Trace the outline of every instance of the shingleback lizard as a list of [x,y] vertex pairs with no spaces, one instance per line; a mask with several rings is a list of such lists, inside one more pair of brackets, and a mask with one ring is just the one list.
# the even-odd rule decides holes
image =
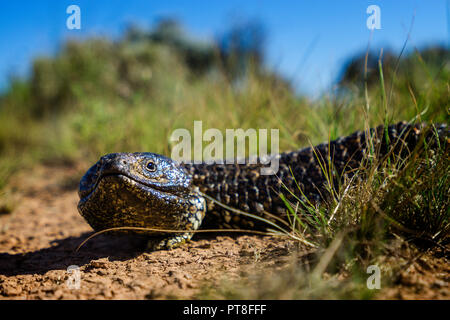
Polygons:
[[[367,131],[358,131],[350,135],[321,145],[278,155],[279,169],[275,175],[260,175],[260,169],[263,164],[184,164],[154,153],[116,153],[105,155],[87,171],[80,181],[78,210],[95,231],[116,227],[144,227],[158,229],[187,230],[183,233],[148,233],[157,237],[150,242],[153,249],[169,249],[180,245],[191,238],[193,233],[187,231],[201,228],[242,228],[256,230],[264,230],[268,225],[244,215],[234,213],[203,196],[205,194],[229,207],[261,216],[268,212],[286,220],[286,205],[278,194],[283,193],[287,199],[293,200],[286,187],[300,198],[299,186],[307,198],[316,203],[327,197],[326,178],[318,160],[323,161],[331,160],[337,177],[351,176],[367,156],[369,150],[366,139]],[[435,140],[436,132],[442,141],[448,140],[448,127],[444,124],[435,125],[433,129],[422,124],[411,125],[404,121],[390,126],[386,129],[382,126],[370,130],[376,151],[371,153],[383,158],[389,152],[404,157],[417,146],[422,139]],[[384,134],[387,130],[389,139]]]

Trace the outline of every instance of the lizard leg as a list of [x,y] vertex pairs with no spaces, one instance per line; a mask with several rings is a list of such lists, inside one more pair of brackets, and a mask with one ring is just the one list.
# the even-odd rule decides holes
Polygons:
[[182,245],[191,239],[194,234],[193,232],[189,232],[189,230],[197,230],[200,226],[205,215],[206,209],[206,203],[204,198],[196,194],[194,194],[188,199],[189,203],[188,210],[183,215],[184,227],[179,229],[185,229],[187,232],[174,233],[162,238],[149,240],[147,245],[147,249],[152,250],[159,250],[172,249],[178,247]]
[[181,233],[175,234],[171,236],[156,240],[154,239],[148,241],[147,245],[147,249],[151,251],[160,250],[168,250],[179,247],[180,246],[184,244],[192,238],[193,234],[194,233],[188,232],[184,233]]

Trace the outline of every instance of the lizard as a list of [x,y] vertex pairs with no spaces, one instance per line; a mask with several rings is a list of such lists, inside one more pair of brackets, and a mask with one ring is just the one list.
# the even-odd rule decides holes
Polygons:
[[[289,190],[301,198],[306,198],[314,203],[325,202],[329,192],[324,164],[331,163],[334,171],[333,178],[339,180],[352,175],[371,154],[379,159],[393,154],[399,156],[405,157],[424,141],[448,140],[448,128],[446,124],[436,124],[432,129],[424,124],[411,124],[403,121],[386,127],[382,125],[368,130],[357,131],[347,136],[295,151],[274,155],[279,162],[278,173],[270,175],[260,175],[261,163],[205,163],[197,164],[178,162],[163,155],[147,152],[123,153],[113,153],[102,156],[85,174],[80,181],[78,193],[80,198],[78,205],[79,212],[95,231],[121,227],[131,227],[177,230],[181,232],[171,233],[152,231],[146,232],[150,236],[149,247],[154,250],[175,248],[190,240],[197,229],[210,227],[223,228],[246,228],[252,230],[265,230],[267,225],[248,216],[234,213],[230,207],[262,217],[268,212],[282,219],[287,220],[286,199],[293,200]],[[280,196],[280,192],[286,195],[285,201]]]

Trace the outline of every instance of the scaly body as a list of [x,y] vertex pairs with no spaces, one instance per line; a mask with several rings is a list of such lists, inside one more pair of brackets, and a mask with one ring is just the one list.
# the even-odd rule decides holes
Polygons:
[[[261,175],[260,169],[264,164],[181,164],[163,156],[151,153],[119,153],[106,155],[90,169],[81,180],[79,189],[80,201],[78,207],[81,214],[95,230],[117,227],[143,227],[161,229],[186,230],[186,233],[178,233],[162,236],[162,233],[149,233],[160,238],[153,245],[154,249],[172,248],[191,238],[193,234],[188,230],[195,230],[201,227],[259,229],[264,229],[267,225],[249,217],[231,212],[223,207],[203,196],[203,193],[229,207],[262,216],[267,212],[286,219],[286,205],[278,194],[283,193],[288,199],[293,200],[287,188],[300,198],[304,195],[312,202],[325,201],[328,195],[327,181],[323,167],[334,170],[335,185],[345,176],[351,176],[370,152],[378,157],[384,157],[389,152],[397,156],[406,156],[418,145],[422,138],[429,140],[435,137],[436,131],[441,138],[449,137],[447,125],[437,125],[435,130],[427,130],[424,136],[424,125],[411,125],[403,122],[387,127],[388,139],[384,136],[385,128],[380,126],[370,131],[372,144],[368,144],[368,138],[365,131],[359,131],[345,137],[320,145],[278,155],[279,169],[274,175]],[[374,150],[368,150],[373,146]]]

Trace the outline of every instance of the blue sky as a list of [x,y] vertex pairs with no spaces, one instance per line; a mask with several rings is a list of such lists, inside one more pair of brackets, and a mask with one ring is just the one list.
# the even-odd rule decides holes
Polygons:
[[[12,1],[2,0],[0,6],[0,88],[5,88],[10,75],[26,75],[34,56],[54,54],[66,37],[86,37],[96,35],[118,38],[129,23],[136,23],[144,27],[152,27],[159,17],[177,17],[190,33],[204,39],[209,39],[227,30],[232,22],[248,19],[257,19],[265,24],[268,33],[267,48],[268,64],[293,81],[299,90],[314,95],[329,87],[347,58],[355,53],[366,49],[371,34],[366,25],[367,15],[366,8],[370,5],[378,5],[381,10],[381,29],[373,32],[371,43],[372,48],[391,48],[400,50],[406,40],[413,16],[414,22],[407,49],[439,43],[449,45],[450,41],[448,12],[450,5],[448,0],[343,0],[339,1],[325,0],[209,0],[169,0],[165,1],[111,0],[50,0],[30,1],[24,0]],[[67,14],[66,9],[71,3],[81,7],[81,30],[67,30],[66,25]]]

